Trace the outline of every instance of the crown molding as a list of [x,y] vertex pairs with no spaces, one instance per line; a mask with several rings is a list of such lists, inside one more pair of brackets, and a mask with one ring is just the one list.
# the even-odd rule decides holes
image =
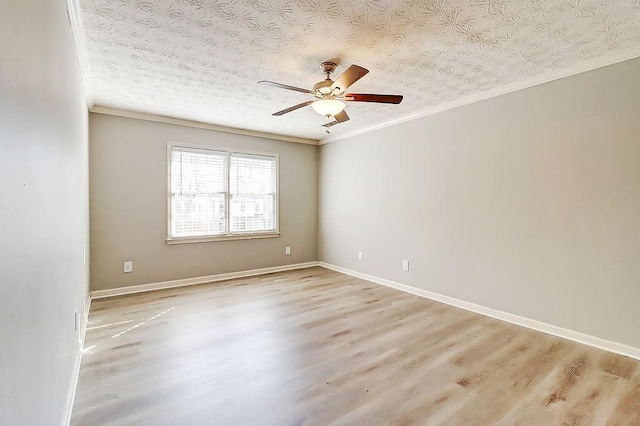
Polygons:
[[607,55],[564,68],[551,71],[519,81],[511,83],[449,102],[423,109],[407,115],[371,126],[351,131],[343,134],[333,135],[319,140],[319,146],[332,142],[364,134],[381,129],[460,107],[506,94],[586,72],[640,57],[640,45]]
[[83,24],[82,17],[82,12],[78,0],[66,0],[67,4],[67,12],[75,43],[84,89],[86,99],[88,108],[91,109],[94,105],[93,96],[91,90],[91,82],[87,48]]
[[131,111],[99,106],[93,106],[89,110],[93,113],[123,117],[175,125],[203,129],[248,136],[258,137],[262,138],[318,146],[318,140],[268,133],[222,126],[196,121],[153,114]]

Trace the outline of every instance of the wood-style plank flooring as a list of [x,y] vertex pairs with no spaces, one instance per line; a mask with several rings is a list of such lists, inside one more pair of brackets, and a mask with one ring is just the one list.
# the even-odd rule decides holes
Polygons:
[[93,301],[72,418],[72,425],[301,425],[305,424],[378,425],[640,425],[640,362],[635,360],[540,333],[317,267],[242,279]]

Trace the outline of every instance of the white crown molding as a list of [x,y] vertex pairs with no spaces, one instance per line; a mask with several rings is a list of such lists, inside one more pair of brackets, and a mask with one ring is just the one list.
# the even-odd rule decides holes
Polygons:
[[272,273],[306,268],[318,266],[318,261],[301,263],[272,267],[250,270],[219,274],[199,277],[152,283],[112,289],[91,291],[91,299],[98,299],[150,291],[180,287],[207,283],[254,276]]
[[72,411],[75,399],[80,370],[81,362],[84,346],[88,321],[88,314],[90,310],[91,300],[90,297],[86,300],[83,315],[84,320],[81,327],[79,338],[79,348],[74,365],[72,380],[68,393],[67,404],[62,420],[62,426],[69,426],[71,421]]
[[235,128],[222,126],[201,122],[152,114],[118,109],[99,106],[94,106],[90,108],[90,112],[95,113],[149,121],[176,125],[222,132],[263,138],[282,141],[306,144],[317,146],[319,141],[310,139],[269,133]]
[[94,105],[93,96],[91,90],[91,85],[90,70],[88,58],[88,54],[82,17],[82,12],[79,5],[78,0],[66,0],[68,15],[76,47],[86,100],[88,108],[91,109]]
[[640,348],[633,347],[549,324],[516,315],[440,294],[421,289],[378,277],[366,274],[320,261],[319,266],[338,272],[409,293],[486,316],[548,334],[632,358],[640,360]]
[[[202,122],[153,114],[118,109],[93,105],[89,92],[89,83],[88,65],[83,31],[76,31],[75,27],[82,25],[80,20],[74,27],[74,35],[81,34],[76,40],[87,97],[91,112],[96,113],[170,124],[256,137],[313,145],[322,145],[375,131],[381,129],[471,104],[503,95],[579,74],[640,57],[640,46],[620,51],[561,69],[555,70],[479,93],[414,112],[410,114],[371,126],[358,129],[341,134],[334,135],[318,140],[282,135],[223,126]],[[66,0],[70,4],[76,4],[77,0]]]
[[506,94],[586,72],[628,60],[640,57],[640,46],[630,48],[564,68],[550,71],[539,75],[492,89],[421,110],[408,115],[356,130],[323,138],[319,141],[319,145],[324,145],[328,143],[360,135],[381,129],[460,107]]

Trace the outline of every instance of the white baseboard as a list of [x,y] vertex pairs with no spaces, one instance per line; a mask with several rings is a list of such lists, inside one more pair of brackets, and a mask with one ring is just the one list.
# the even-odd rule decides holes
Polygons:
[[453,306],[531,329],[614,353],[640,360],[640,349],[623,344],[603,339],[575,331],[512,314],[451,297],[410,286],[393,281],[366,274],[324,262],[319,262],[319,266],[338,272],[372,282]]
[[83,308],[83,316],[84,320],[81,326],[79,337],[79,348],[74,365],[72,380],[72,382],[68,393],[67,404],[62,421],[62,426],[69,426],[71,421],[72,411],[75,399],[80,370],[82,356],[87,328],[88,318],[88,314],[90,310],[91,298],[88,298],[86,302],[87,305]]
[[183,279],[153,283],[103,290],[91,291],[91,298],[96,299],[138,293],[170,288],[201,284],[226,280],[237,278],[241,278],[272,273],[318,266],[318,261],[309,262],[249,270]]

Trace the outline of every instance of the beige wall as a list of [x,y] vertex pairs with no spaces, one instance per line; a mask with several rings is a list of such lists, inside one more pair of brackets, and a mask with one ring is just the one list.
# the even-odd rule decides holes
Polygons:
[[79,333],[74,330],[74,317],[76,308],[82,319],[85,290],[84,283],[89,271],[85,261],[84,229],[88,229],[88,161],[87,108],[71,29],[67,21],[65,1],[45,1],[3,0],[0,4],[0,207],[0,350],[0,425],[60,425],[65,413],[74,375],[74,365],[80,350]]
[[[318,147],[314,146],[134,119],[90,113],[91,251],[91,274],[92,290],[99,290],[298,263],[317,260],[317,199]],[[170,245],[166,245],[167,211],[167,141],[242,149],[279,154],[280,208],[280,237],[276,238]],[[133,260],[134,272],[123,274],[123,261]],[[292,254],[285,256],[285,246],[291,246]]]
[[[640,112],[640,59],[633,60],[323,146],[320,155],[320,202],[319,260],[343,267],[640,348]],[[410,272],[401,271],[401,260],[410,260]],[[365,253],[362,262],[357,257],[357,251]]]

